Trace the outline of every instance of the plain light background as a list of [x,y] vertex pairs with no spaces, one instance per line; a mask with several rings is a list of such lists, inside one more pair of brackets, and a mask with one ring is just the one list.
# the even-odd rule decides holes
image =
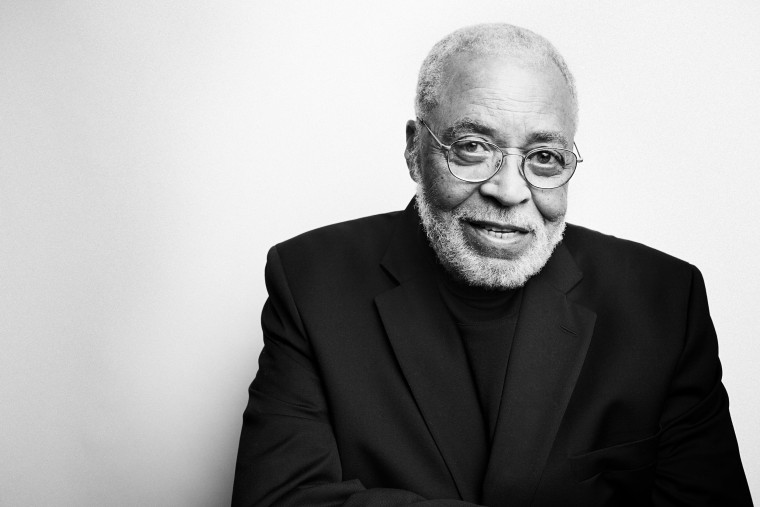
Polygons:
[[534,29],[556,43],[576,75],[582,111],[577,143],[585,159],[570,185],[569,221],[651,245],[696,264],[705,275],[735,424],[751,489],[760,499],[760,419],[755,372],[760,361],[756,322],[760,298],[758,220],[760,112],[760,3],[689,1],[426,1],[384,2],[15,1],[0,1],[0,485],[1,505],[116,505],[221,506],[229,503],[241,418],[261,345],[259,315],[266,296],[263,281],[264,258],[270,245],[317,226],[404,207],[414,192],[403,161],[404,122],[413,116],[413,94],[418,66],[433,43],[461,25],[502,20]]

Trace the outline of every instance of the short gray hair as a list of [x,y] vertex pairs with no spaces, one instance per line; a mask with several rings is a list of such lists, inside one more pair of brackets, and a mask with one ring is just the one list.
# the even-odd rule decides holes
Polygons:
[[504,23],[474,25],[460,29],[450,34],[435,44],[421,66],[418,79],[415,106],[417,116],[423,118],[437,106],[445,65],[453,56],[463,53],[471,53],[484,56],[509,56],[522,58],[533,65],[542,66],[553,63],[565,78],[572,100],[573,129],[577,128],[578,102],[575,80],[563,58],[552,44],[545,38],[527,29]]

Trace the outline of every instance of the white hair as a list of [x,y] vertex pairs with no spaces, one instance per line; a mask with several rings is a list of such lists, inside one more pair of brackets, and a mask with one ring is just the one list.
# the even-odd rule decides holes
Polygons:
[[437,106],[443,76],[446,65],[453,56],[464,53],[470,53],[480,56],[504,56],[517,57],[536,67],[554,64],[565,78],[571,97],[573,129],[577,129],[578,105],[577,92],[574,79],[562,56],[548,40],[530,30],[504,23],[474,25],[460,29],[450,34],[435,44],[423,62],[419,74],[415,105],[417,117],[424,118]]

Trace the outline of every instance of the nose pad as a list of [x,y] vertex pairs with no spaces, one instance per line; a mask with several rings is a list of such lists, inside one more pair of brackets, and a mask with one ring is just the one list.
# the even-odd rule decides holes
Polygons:
[[521,166],[523,162],[523,157],[519,154],[507,153],[503,158],[499,171],[491,178],[482,184],[480,188],[481,194],[491,197],[495,199],[505,206],[513,206],[528,201],[531,196],[530,187],[524,178],[521,171]]

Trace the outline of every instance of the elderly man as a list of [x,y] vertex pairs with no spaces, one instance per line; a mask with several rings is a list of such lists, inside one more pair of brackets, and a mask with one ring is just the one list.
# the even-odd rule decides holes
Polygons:
[[739,506],[752,505],[731,422],[702,278],[696,267],[644,246],[564,223],[568,183],[582,157],[574,143],[577,121],[576,91],[570,70],[550,43],[534,33],[511,25],[479,25],[454,32],[435,46],[422,65],[417,90],[416,119],[406,124],[408,170],[418,186],[416,199],[406,210],[317,229],[278,245],[269,252],[266,275],[269,298],[263,311],[264,347],[244,418],[233,493],[234,505],[351,505],[624,506]]

